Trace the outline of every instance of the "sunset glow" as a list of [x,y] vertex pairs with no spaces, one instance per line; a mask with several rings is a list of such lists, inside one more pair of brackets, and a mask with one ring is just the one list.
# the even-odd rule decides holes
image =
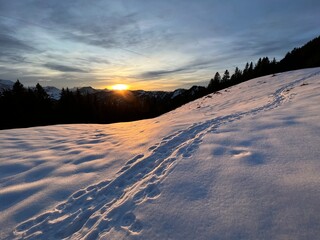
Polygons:
[[112,88],[110,89],[115,90],[126,90],[130,87],[128,85],[124,84],[116,84],[110,87]]
[[[24,86],[32,87],[39,83],[43,86],[53,86],[60,89],[87,86],[97,89],[106,89],[123,90],[128,88],[112,86],[119,83],[128,84],[130,90],[163,91],[173,91],[180,88],[188,89],[195,85],[200,86],[207,86],[210,80],[217,71],[221,74],[227,69],[232,72],[236,66],[243,68],[248,61],[255,61],[264,56],[279,60],[290,50],[318,36],[320,31],[319,18],[320,1],[313,0],[259,1],[214,1],[210,0],[190,1],[176,0],[174,5],[170,0],[156,1],[93,1],[84,1],[79,4],[77,0],[59,1],[49,1],[45,4],[38,4],[38,1],[12,1],[0,0],[0,78],[13,81],[19,79]],[[235,14],[224,14],[231,11]]]

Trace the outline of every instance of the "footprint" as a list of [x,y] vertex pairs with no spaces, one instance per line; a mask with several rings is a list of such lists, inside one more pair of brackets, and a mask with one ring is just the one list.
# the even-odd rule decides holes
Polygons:
[[138,204],[142,203],[145,198],[145,193],[142,191],[141,191],[137,193],[133,196],[133,202],[137,204]]
[[176,161],[176,158],[170,158],[165,161],[167,162],[162,163],[154,172],[155,176],[158,177],[163,176],[167,171],[170,167],[173,162]]
[[85,190],[81,190],[77,192],[72,195],[72,198],[76,199],[80,197],[86,193],[86,191]]
[[156,176],[160,176],[164,174],[162,173],[165,173],[166,167],[164,164],[163,166],[159,166],[154,173],[155,173]]
[[147,150],[150,151],[151,151],[157,148],[159,146],[155,145],[153,146],[152,146]]
[[265,158],[262,154],[245,150],[232,150],[231,153],[233,155],[232,157],[240,160],[244,163],[251,166],[254,166],[263,164],[265,162]]
[[231,153],[233,156],[233,157],[238,158],[246,157],[251,155],[253,154],[249,151],[243,150],[232,150]]
[[96,189],[96,186],[90,186],[85,189],[89,192]]
[[226,153],[227,149],[223,147],[217,147],[213,150],[212,154],[215,156],[220,156]]
[[110,180],[105,180],[107,181],[103,181],[99,183],[96,185],[99,189],[106,186],[107,185],[112,181]]
[[151,199],[155,199],[159,196],[160,196],[161,193],[158,187],[154,184],[150,184],[146,187],[145,191],[146,195],[147,198]]
[[191,157],[193,152],[196,150],[196,145],[192,144],[188,146],[185,146],[179,149],[178,153],[182,155],[182,157],[187,158]]
[[136,156],[127,162],[126,165],[129,165],[144,157],[144,154],[140,154]]
[[[86,227],[90,229],[91,227],[92,229],[92,225],[93,227],[95,223],[99,220],[99,216],[95,215],[97,216],[92,216],[88,219],[86,223]],[[100,226],[100,223],[99,224]]]
[[103,219],[103,221],[102,219],[98,225],[97,230],[98,228],[100,232],[109,232],[111,228],[111,225],[110,220],[106,219]]
[[141,221],[138,220],[134,222],[129,229],[132,233],[136,233],[136,234],[141,232],[143,229],[143,225]]
[[126,227],[131,226],[134,222],[136,218],[136,216],[131,212],[127,213],[126,213],[121,220],[121,225]]

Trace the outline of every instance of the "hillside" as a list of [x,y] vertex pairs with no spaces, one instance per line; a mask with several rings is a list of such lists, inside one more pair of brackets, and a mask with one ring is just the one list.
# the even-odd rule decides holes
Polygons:
[[157,118],[133,122],[104,125],[89,124],[60,125],[0,131],[0,230],[0,239],[222,239],[314,239],[320,235],[319,223],[320,219],[320,173],[319,150],[320,137],[320,67],[288,72],[257,78],[196,100]]

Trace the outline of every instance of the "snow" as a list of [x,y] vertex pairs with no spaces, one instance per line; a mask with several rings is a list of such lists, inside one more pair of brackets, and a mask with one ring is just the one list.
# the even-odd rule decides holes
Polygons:
[[172,97],[171,95],[171,99],[173,99],[177,97],[183,93],[183,92],[187,90],[184,89],[178,89],[174,91]]
[[87,94],[92,94],[100,90],[97,90],[91,87],[92,86],[88,86],[86,87],[79,87],[81,88],[77,87],[76,87],[69,89],[73,92],[79,91],[80,93],[84,95]]
[[159,91],[150,91],[138,90],[134,90],[132,91],[138,93],[139,98],[140,97],[147,96],[155,98],[163,99],[167,96],[171,94],[171,92]]
[[5,90],[11,89],[12,88],[14,83],[12,81],[8,80],[4,80],[0,79],[0,93],[1,93]]
[[[61,91],[61,90],[55,87],[49,86],[45,86],[44,89],[49,96],[49,97],[53,99],[58,100],[60,99]],[[11,90],[14,84],[14,82],[10,80],[1,80],[0,78],[0,93],[1,93],[5,90]],[[35,87],[30,87],[31,89],[35,89]]]
[[0,131],[0,230],[0,239],[221,239],[315,239],[320,233],[320,187],[320,148],[320,107],[320,67],[289,72],[258,78],[194,101],[157,118],[134,122],[105,125],[88,124],[62,125]]
[[46,86],[45,88],[44,86],[44,89],[49,96],[51,98],[57,100],[59,100],[61,95],[61,90],[55,87],[50,86]]

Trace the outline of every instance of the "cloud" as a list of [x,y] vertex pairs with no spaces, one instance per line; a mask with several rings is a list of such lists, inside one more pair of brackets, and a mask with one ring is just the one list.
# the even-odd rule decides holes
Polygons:
[[14,1],[0,0],[0,64],[7,69],[5,77],[15,79],[14,75],[48,77],[48,69],[59,71],[59,77],[52,78],[52,82],[61,86],[79,79],[97,81],[97,77],[105,79],[114,78],[115,73],[139,81],[144,81],[175,85],[186,84],[194,80],[205,79],[215,72],[242,66],[248,61],[255,61],[260,57],[266,56],[280,58],[294,47],[297,47],[319,34],[319,20],[320,2],[315,0],[297,0],[269,1],[259,0],[237,1],[214,1],[210,0],[196,1],[191,0],[159,1],[113,1],[97,0],[93,2],[85,0],[51,1],[36,0]]
[[[16,2],[9,4],[3,4],[3,8],[0,12],[0,18],[4,17],[5,21],[16,22],[15,27],[19,30],[23,25],[28,26],[41,28],[62,39],[70,40],[74,42],[84,43],[93,46],[98,46],[106,49],[115,48],[119,48],[125,51],[135,54],[144,55],[129,48],[131,46],[141,44],[141,34],[136,14],[128,9],[124,9],[122,2],[107,2],[103,0],[97,0],[94,4],[84,0],[57,2],[33,0],[31,4],[29,1],[20,2]],[[19,17],[13,17],[6,12],[19,11]],[[30,12],[37,12],[37,15],[30,15]]]
[[[61,4],[40,4],[35,7],[40,8],[46,12],[46,23],[63,38],[66,39],[108,49],[111,48],[126,48],[130,46],[139,44],[141,41],[140,30],[137,21],[137,17],[135,13],[122,9],[121,3],[109,3],[105,1],[96,0],[94,5],[90,2],[84,1],[81,4],[77,1],[68,1]],[[128,49],[122,49],[126,51]]]
[[138,76],[145,79],[147,79],[159,78],[168,75],[176,74],[180,72],[183,72],[187,70],[186,68],[176,68],[178,69],[168,70],[162,70],[148,71],[143,73]]
[[219,56],[221,57],[214,58],[214,57],[206,59],[197,59],[181,66],[173,69],[165,70],[164,69],[144,72],[139,75],[138,78],[148,79],[152,79],[161,78],[169,75],[182,74],[189,74],[194,73],[200,70],[207,69],[216,64],[217,61],[224,59],[224,57]]
[[18,39],[8,35],[0,33],[0,48],[2,52],[17,51],[26,51],[30,52],[32,51],[36,51],[36,49],[26,44]]
[[264,37],[265,33],[258,29],[253,29],[250,31],[248,31],[234,37],[231,42],[230,47],[227,51],[233,52],[243,56],[258,57],[262,57],[266,56],[271,57],[278,57],[282,58],[287,51],[289,51],[295,47],[298,47],[310,40],[310,37],[301,36],[303,35],[298,36],[295,34],[289,32],[283,36],[277,35],[276,37],[270,36]]
[[74,67],[67,66],[53,63],[46,63],[48,64],[43,64],[43,66],[49,69],[58,71],[63,72],[73,72],[84,73],[88,72],[86,70]]
[[15,34],[14,30],[6,26],[1,22],[0,23],[0,61],[6,64],[10,64],[14,63],[15,64],[23,62],[27,63],[26,54],[39,53],[40,51],[36,48],[32,46],[29,42],[21,40],[15,36]]
[[79,56],[68,56],[65,54],[59,53],[45,53],[47,54],[43,54],[43,57],[47,59],[54,59],[56,63],[57,62],[77,62],[77,65],[85,65],[87,66],[91,64],[110,64],[110,61],[108,60],[104,57],[98,56],[91,54],[86,54],[84,57],[83,55]]

